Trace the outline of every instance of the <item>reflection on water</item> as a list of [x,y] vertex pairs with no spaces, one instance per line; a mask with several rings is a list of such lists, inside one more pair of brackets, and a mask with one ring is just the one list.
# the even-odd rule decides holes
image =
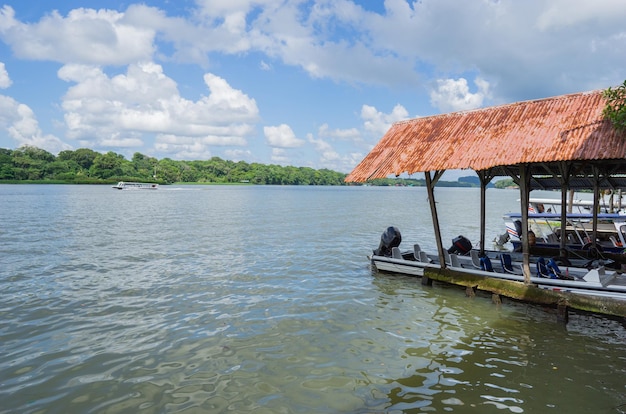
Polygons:
[[[482,412],[626,412],[626,329],[615,320],[574,313],[566,327],[557,325],[551,310],[507,301],[496,307],[488,297],[467,298],[461,289],[437,285],[426,289],[415,278],[372,273],[365,257],[388,225],[398,225],[408,246],[414,241],[434,247],[424,189],[414,188],[198,187],[167,188],[154,192],[122,192],[95,186],[0,186],[0,387],[1,413],[237,412],[273,413]],[[445,241],[461,233],[477,240],[478,189],[442,189],[438,191]],[[501,214],[517,207],[516,193],[502,190],[488,207],[491,239],[502,230]]]
[[[565,327],[554,324],[554,315],[540,308],[513,303],[497,306],[491,304],[488,297],[464,298],[463,290],[452,287],[434,287],[435,301],[438,305],[431,314],[419,312],[425,320],[414,321],[408,326],[395,325],[391,334],[403,339],[401,359],[405,361],[404,375],[388,379],[384,392],[379,399],[389,412],[402,412],[414,410],[456,411],[465,412],[468,407],[478,407],[480,412],[487,412],[490,408],[503,409],[507,412],[545,412],[551,408],[571,412],[624,412],[626,379],[625,360],[626,331],[618,321],[591,315],[575,315],[575,320]],[[399,292],[393,290],[392,295],[397,296]],[[460,300],[463,306],[454,306]]]

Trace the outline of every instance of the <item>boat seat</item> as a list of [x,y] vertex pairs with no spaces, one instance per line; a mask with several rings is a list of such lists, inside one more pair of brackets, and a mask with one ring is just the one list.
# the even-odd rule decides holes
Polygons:
[[500,256],[500,260],[502,268],[505,273],[515,274],[514,267],[513,269],[511,255],[507,253],[502,253]]
[[400,247],[393,247],[392,250],[392,258],[397,259],[403,259],[402,253],[401,252],[399,248]]
[[485,255],[479,258],[481,267],[480,265],[481,270],[483,270],[489,272],[493,272],[493,267],[490,258],[487,256]]
[[451,254],[449,255],[450,259],[450,263],[451,267],[454,267],[461,268],[462,266],[457,255],[455,254]]
[[443,252],[444,258],[444,262],[445,260],[446,265],[451,265],[451,257],[450,253],[446,250],[444,248]]
[[420,245],[416,243],[414,246],[413,253],[415,260],[420,261],[420,255],[421,249]]
[[557,235],[553,233],[550,233],[546,238],[549,243],[558,243],[559,241],[559,239]]
[[482,268],[481,267],[479,255],[477,250],[472,249],[471,251],[470,249],[470,254],[472,261],[473,266],[478,269]]
[[537,261],[536,265],[537,267],[537,276],[543,278],[556,278],[556,276],[552,277],[550,273],[551,273],[547,266],[544,258],[540,257]]
[[420,251],[419,253],[420,261],[424,263],[429,263],[431,262],[429,258],[428,257],[427,253],[423,251]]
[[485,255],[481,257],[477,250],[472,249],[470,252],[471,257],[473,266],[476,268],[484,271],[493,272],[493,267],[491,261],[488,256]]

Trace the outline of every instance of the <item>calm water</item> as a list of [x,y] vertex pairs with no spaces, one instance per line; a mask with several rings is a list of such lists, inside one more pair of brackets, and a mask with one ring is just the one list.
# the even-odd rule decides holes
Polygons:
[[[403,412],[558,413],[626,413],[626,329],[616,320],[574,313],[566,327],[557,324],[552,310],[507,301],[497,307],[485,295],[467,299],[461,289],[446,286],[422,287],[418,278],[372,273],[366,258],[388,225],[397,225],[402,230],[405,249],[417,241],[428,249],[435,247],[425,189],[421,188],[199,187],[165,187],[158,191],[116,191],[107,186],[76,186],[0,185],[0,413],[250,413],[399,413]],[[478,189],[437,189],[444,242],[462,233],[478,242],[479,194]],[[518,210],[517,191],[488,190],[489,241],[503,231],[501,213]]]

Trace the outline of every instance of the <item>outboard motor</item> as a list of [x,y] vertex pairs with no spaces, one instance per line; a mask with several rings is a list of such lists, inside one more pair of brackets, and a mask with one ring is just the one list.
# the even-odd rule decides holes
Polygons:
[[379,248],[374,250],[374,255],[389,257],[393,256],[392,255],[392,248],[400,245],[402,239],[401,234],[398,228],[393,226],[390,226],[382,233]]
[[466,255],[470,252],[472,248],[472,242],[464,236],[460,235],[452,240],[452,246],[448,249],[448,253],[462,255]]
[[517,234],[517,236],[521,241],[522,237],[522,222],[519,220],[515,220],[514,224],[515,226],[515,230]]

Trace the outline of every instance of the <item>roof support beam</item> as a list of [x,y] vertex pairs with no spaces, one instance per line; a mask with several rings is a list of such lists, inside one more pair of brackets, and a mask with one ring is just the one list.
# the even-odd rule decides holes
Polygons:
[[566,217],[568,208],[571,208],[571,203],[566,209],[567,203],[567,196],[569,184],[569,179],[572,168],[572,164],[564,161],[559,163],[559,168],[561,187],[561,205],[560,242],[560,255],[564,255],[566,247],[567,237],[566,230],[567,224]]
[[520,195],[520,203],[522,219],[522,255],[523,259],[522,263],[522,267],[524,275],[524,284],[531,284],[530,278],[531,274],[530,269],[530,262],[528,230],[528,211],[530,187],[531,173],[529,164],[522,164],[519,169],[520,173],[519,179]]
[[601,179],[599,168],[595,166],[593,168],[593,192],[594,196],[593,205],[593,212],[592,235],[591,245],[594,253],[598,252],[596,244],[597,234],[597,227],[599,204],[599,183]]
[[483,170],[476,172],[479,178],[481,186],[480,209],[480,242],[479,249],[480,255],[483,255],[485,251],[485,238],[486,216],[486,188],[489,183],[494,177],[490,170]]
[[425,178],[432,219],[438,252],[439,259],[442,269],[446,267],[445,259],[443,251],[443,244],[442,244],[440,228],[436,206],[434,191],[434,188],[437,182],[441,177],[445,171],[433,171],[432,173],[428,171],[423,174],[425,174]]

